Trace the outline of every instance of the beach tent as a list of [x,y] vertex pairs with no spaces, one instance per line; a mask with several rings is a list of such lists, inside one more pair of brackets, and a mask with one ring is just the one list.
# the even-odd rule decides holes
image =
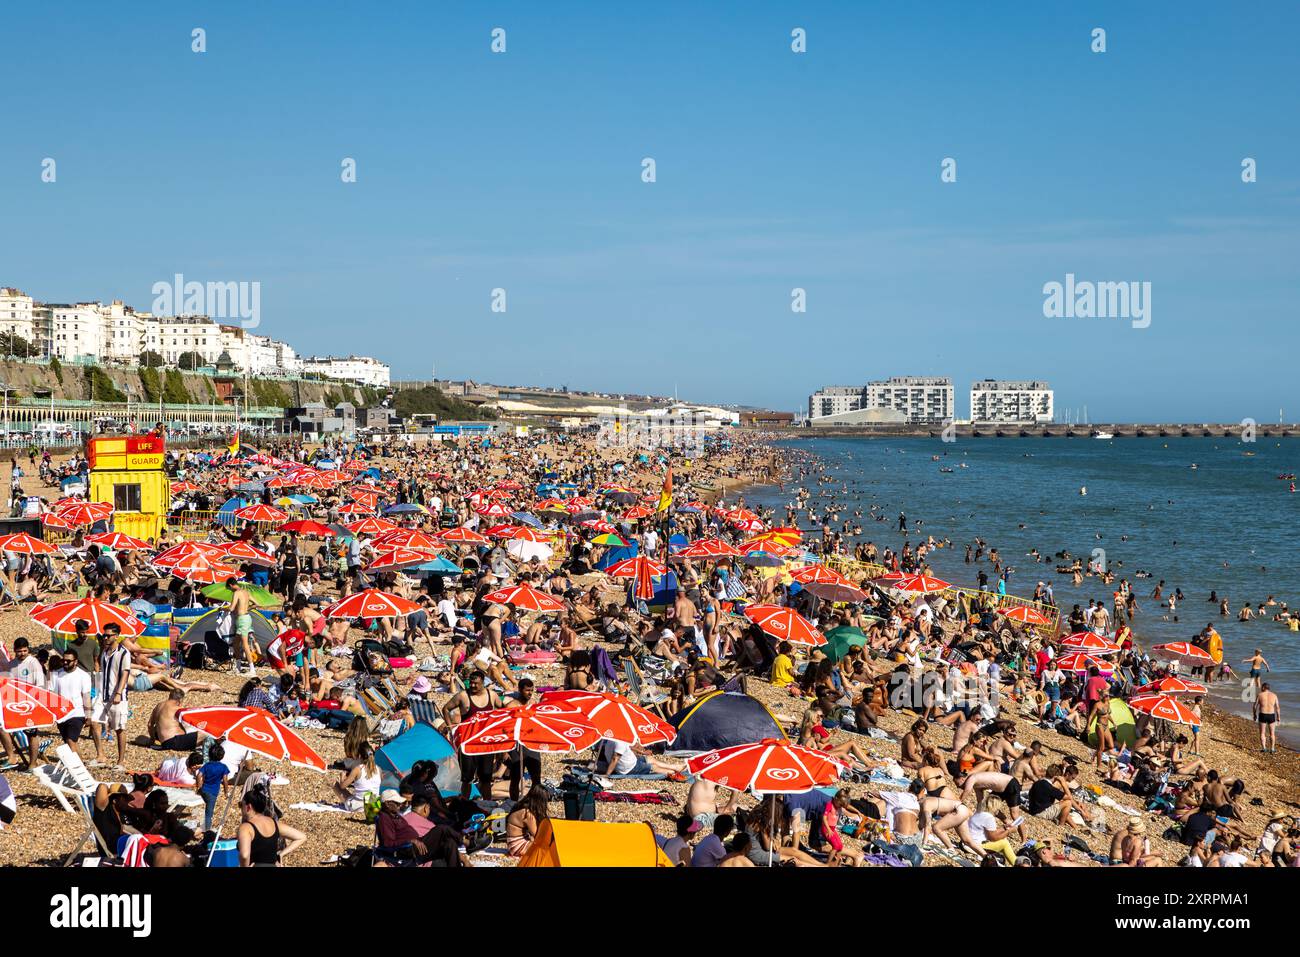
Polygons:
[[248,502],[244,499],[239,497],[232,497],[219,507],[216,517],[216,521],[223,526],[229,528],[235,526],[237,520],[234,515],[235,510],[243,507]]
[[671,863],[657,844],[653,830],[648,823],[621,823],[559,820],[548,818],[540,822],[533,844],[520,860],[518,867],[672,867]]
[[[184,642],[206,643],[206,637],[210,634],[215,634],[228,644],[233,640],[233,621],[225,608],[218,608],[207,612],[195,620],[181,635],[179,641]],[[254,608],[251,612],[253,625],[252,636],[264,650],[277,635],[277,629],[266,616]]]
[[787,735],[772,714],[763,703],[748,694],[713,691],[698,699],[695,704],[673,715],[669,720],[678,729],[678,735],[672,746],[674,751],[699,752],[760,741],[769,738],[787,740]]
[[435,782],[442,794],[460,793],[461,784],[460,767],[456,751],[448,741],[430,725],[417,723],[378,750],[375,755],[376,764],[385,778],[384,787],[395,787],[418,760],[435,761],[438,767]]
[[[1135,720],[1133,713],[1126,702],[1118,698],[1110,698],[1110,707],[1114,737],[1117,745],[1130,747],[1135,743],[1137,736]],[[1090,745],[1095,745],[1097,741],[1095,729],[1096,719],[1092,718],[1089,723],[1087,740]]]
[[635,557],[639,552],[639,544],[632,540],[627,547],[617,547],[608,549],[595,566],[597,570],[603,571],[620,561]]

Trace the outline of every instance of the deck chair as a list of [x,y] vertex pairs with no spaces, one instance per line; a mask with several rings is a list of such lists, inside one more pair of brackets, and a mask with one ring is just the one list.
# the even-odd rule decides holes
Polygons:
[[92,815],[94,796],[93,790],[90,794],[78,794],[75,801],[77,807],[83,815],[86,825],[86,829],[78,840],[76,845],[63,862],[63,867],[68,867],[86,844],[91,841],[92,846],[97,845],[106,860],[114,860],[118,857],[114,850],[109,848],[105,840],[95,824]]
[[416,698],[409,698],[408,702],[411,713],[417,723],[423,723],[435,728],[442,722],[441,711],[434,702]]
[[666,717],[662,705],[669,700],[669,695],[656,685],[652,684],[643,684],[641,674],[634,661],[625,658],[623,664],[624,675],[629,687],[628,698],[638,705],[651,705],[662,717]]
[[76,751],[70,745],[62,744],[56,748],[58,763],[37,768],[32,772],[39,782],[53,794],[65,811],[76,814],[77,810],[72,802],[86,795],[93,795],[99,784]]

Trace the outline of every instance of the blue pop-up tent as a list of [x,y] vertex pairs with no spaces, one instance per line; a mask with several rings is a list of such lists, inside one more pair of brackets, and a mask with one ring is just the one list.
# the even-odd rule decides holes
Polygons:
[[435,782],[443,795],[459,793],[461,786],[460,768],[457,753],[448,740],[428,724],[418,723],[411,728],[399,735],[375,753],[375,760],[383,777],[382,787],[396,787],[417,761],[435,761],[438,767]]

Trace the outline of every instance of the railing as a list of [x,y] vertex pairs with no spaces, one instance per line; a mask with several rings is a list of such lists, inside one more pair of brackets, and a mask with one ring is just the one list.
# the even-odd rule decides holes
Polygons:
[[167,531],[170,537],[177,537],[188,540],[206,537],[213,522],[219,522],[221,514],[230,515],[210,510],[186,510],[167,515],[166,524]]

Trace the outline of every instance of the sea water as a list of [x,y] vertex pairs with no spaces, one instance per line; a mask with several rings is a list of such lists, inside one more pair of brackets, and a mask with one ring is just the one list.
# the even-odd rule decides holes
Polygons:
[[[1133,627],[1143,645],[1190,639],[1209,622],[1223,635],[1226,661],[1238,672],[1238,680],[1212,685],[1212,701],[1229,711],[1250,715],[1240,684],[1249,668],[1241,662],[1259,647],[1274,671],[1264,677],[1282,699],[1285,738],[1300,705],[1300,634],[1271,619],[1278,607],[1266,608],[1267,618],[1241,622],[1236,617],[1244,601],[1256,607],[1269,596],[1300,610],[1300,564],[1297,560],[1300,498],[1279,475],[1300,472],[1300,439],[1263,437],[1250,444],[1232,438],[1148,437],[1109,440],[1052,438],[910,439],[809,438],[784,444],[815,455],[826,465],[836,484],[823,487],[804,479],[820,514],[821,491],[833,488],[841,519],[862,524],[861,539],[898,550],[905,538],[897,531],[899,512],[906,513],[913,544],[927,536],[952,539],[953,547],[926,556],[935,572],[952,583],[977,588],[976,575],[982,566],[996,586],[991,566],[964,563],[965,544],[979,536],[1013,568],[1007,593],[1031,598],[1038,580],[1051,582],[1064,618],[1075,604],[1098,598],[1111,610],[1113,590],[1094,575],[1075,588],[1069,575],[1056,574],[1056,554],[1064,549],[1087,564],[1099,548],[1117,580],[1126,576],[1140,603]],[[782,522],[793,484],[782,490],[772,485],[750,490],[746,502],[773,506]],[[1181,588],[1176,621],[1149,594],[1161,578],[1165,597]],[[1211,591],[1230,600],[1230,616],[1221,618],[1218,604],[1207,601]],[[874,503],[885,520],[877,523],[866,510]],[[1028,552],[1037,547],[1041,563]]]

